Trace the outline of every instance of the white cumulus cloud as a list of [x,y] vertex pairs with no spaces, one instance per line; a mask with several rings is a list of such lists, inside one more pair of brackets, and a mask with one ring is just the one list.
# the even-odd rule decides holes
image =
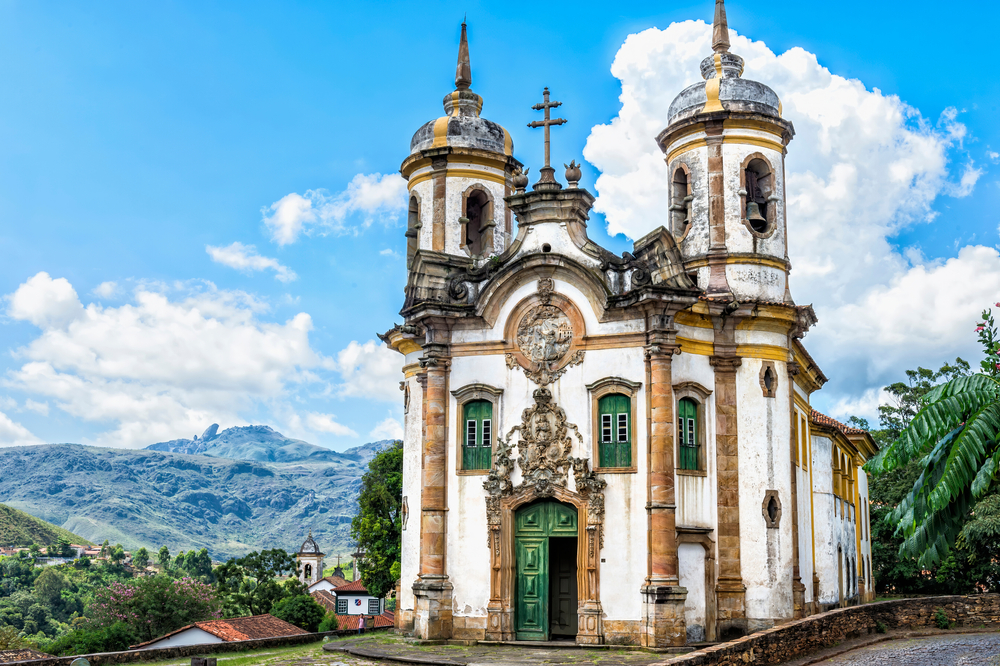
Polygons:
[[114,308],[91,303],[85,307],[68,281],[41,272],[23,283],[8,299],[8,316],[35,324],[40,330],[38,337],[13,352],[21,366],[9,371],[3,381],[7,386],[43,398],[74,417],[110,427],[95,442],[113,446],[140,446],[198,432],[211,422],[243,422],[237,414],[255,402],[281,400],[291,386],[320,381],[316,373],[330,362],[312,349],[309,338],[313,320],[303,312],[280,324],[260,321],[261,304],[247,294],[216,289],[213,285],[158,290],[150,286],[137,288],[130,302]]
[[206,246],[206,251],[214,262],[248,273],[266,270],[275,270],[275,278],[282,282],[289,282],[297,279],[296,273],[273,258],[260,255],[254,245],[245,245],[239,242],[234,242],[226,247]]
[[405,205],[406,182],[397,174],[359,174],[353,177],[345,190],[334,195],[323,189],[308,190],[303,194],[291,193],[262,209],[263,221],[271,233],[273,241],[281,246],[295,242],[302,233],[321,235],[356,234],[379,219],[389,222],[394,222]]
[[9,418],[6,414],[0,411],[0,446],[20,446],[42,444],[44,442],[34,435],[25,427]]
[[370,439],[377,441],[389,439],[402,439],[403,435],[403,428],[400,421],[390,416],[380,422],[373,428],[369,434]]
[[337,368],[344,381],[339,387],[339,393],[343,396],[365,397],[388,402],[396,402],[400,400],[399,385],[403,356],[382,344],[372,340],[362,344],[352,340],[346,348],[339,352],[336,362]]
[[109,299],[114,298],[120,295],[120,288],[116,281],[104,281],[92,290],[94,294],[102,298]]
[[[970,328],[981,309],[995,300],[1000,282],[1000,259],[992,248],[968,247],[946,262],[926,262],[920,252],[894,246],[893,235],[913,223],[932,223],[937,216],[932,207],[938,196],[969,196],[983,172],[967,156],[956,166],[967,131],[953,108],[934,121],[900,99],[830,72],[818,63],[816,56],[798,47],[777,55],[764,44],[731,32],[732,52],[746,58],[745,76],[770,85],[782,99],[784,116],[794,123],[796,134],[787,157],[788,230],[792,293],[800,303],[814,303],[821,322],[806,341],[832,381],[825,393],[833,403],[874,405],[871,390],[899,378],[904,368],[943,362],[976,345]],[[689,21],[628,36],[610,70],[622,82],[621,111],[610,123],[594,127],[584,150],[585,157],[599,168],[597,210],[605,214],[610,232],[637,238],[667,221],[667,171],[654,137],[666,126],[666,113],[672,99],[689,84],[700,81],[699,62],[711,52],[711,27],[700,21]]]
[[310,430],[315,432],[328,433],[338,436],[344,436],[357,437],[357,433],[350,428],[337,422],[335,416],[330,414],[310,412],[306,415],[305,426]]

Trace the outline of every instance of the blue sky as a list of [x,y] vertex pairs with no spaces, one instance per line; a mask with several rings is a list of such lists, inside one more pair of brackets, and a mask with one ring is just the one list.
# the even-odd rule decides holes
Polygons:
[[[216,420],[226,426],[257,422],[338,449],[391,434],[401,415],[394,371],[369,342],[397,321],[404,281],[402,226],[392,196],[367,209],[343,193],[358,175],[377,179],[396,172],[415,128],[441,114],[441,98],[452,89],[459,22],[468,13],[474,89],[486,99],[483,114],[510,129],[519,160],[538,169],[542,138],[526,128],[543,86],[549,85],[570,123],[553,131],[553,161],[587,158],[583,184],[594,191],[597,175],[614,176],[607,148],[592,131],[620,116],[622,81],[610,68],[644,61],[637,52],[669,41],[667,56],[701,39],[698,26],[682,22],[712,19],[711,1],[562,4],[239,2],[0,2],[0,74],[5,102],[0,108],[0,294],[8,295],[0,324],[0,444],[63,440],[137,447],[171,436],[191,436]],[[984,72],[982,27],[996,23],[1000,9],[977,2],[932,3],[767,3],[767,15],[757,14],[760,3],[728,2],[730,27],[777,55],[799,46],[830,72],[904,102],[906,135],[933,143],[899,204],[874,221],[890,230],[871,241],[884,251],[865,266],[842,264],[856,279],[825,288],[823,276],[803,280],[799,302],[815,302],[822,321],[806,341],[832,381],[817,404],[837,415],[873,414],[880,387],[906,368],[972,354],[974,314],[1000,296],[1000,263],[988,252],[999,242],[1000,78]],[[338,212],[337,225],[314,225],[290,243],[276,243],[264,211],[287,195],[315,191]],[[886,298],[897,304],[903,294],[911,299],[897,326],[873,319],[859,328],[879,338],[869,347],[845,332]],[[243,257],[266,257],[271,267],[239,270],[215,260],[206,248],[232,248]],[[666,63],[662,76],[625,82],[677,91],[695,79]],[[595,240],[620,253],[632,244],[624,235],[608,236],[604,216],[595,212],[589,229]],[[790,145],[789,167],[811,173],[809,131]],[[768,81],[787,100],[778,66],[762,65],[756,77],[748,57],[747,77]],[[604,210],[615,231],[639,228],[615,217],[615,196],[609,188]],[[149,327],[168,319],[175,334],[154,340]],[[826,204],[848,210],[861,205],[849,195]],[[927,334],[923,319],[958,321]],[[804,250],[792,265],[824,261]],[[254,356],[272,342],[286,352]],[[871,149],[879,155],[911,140]],[[879,346],[904,351],[888,359]],[[687,24],[691,42],[675,38]],[[956,292],[961,306],[943,305]],[[927,284],[949,287],[935,296]],[[123,329],[133,337],[110,342]]]

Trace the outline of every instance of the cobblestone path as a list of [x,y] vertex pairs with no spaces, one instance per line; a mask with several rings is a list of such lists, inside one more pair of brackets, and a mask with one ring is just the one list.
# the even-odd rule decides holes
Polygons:
[[1000,666],[1000,633],[986,633],[928,637],[886,642],[864,647],[818,663],[824,666]]

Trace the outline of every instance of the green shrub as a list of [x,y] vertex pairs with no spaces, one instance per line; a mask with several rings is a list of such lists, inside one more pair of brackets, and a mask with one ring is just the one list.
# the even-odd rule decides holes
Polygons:
[[297,595],[283,599],[275,604],[271,609],[271,614],[308,632],[316,632],[321,622],[325,619],[326,611],[310,595]]
[[44,652],[58,656],[63,656],[104,652],[111,652],[127,650],[133,642],[133,636],[130,627],[122,621],[107,627],[98,629],[76,629],[48,643],[39,646]]
[[318,632],[336,631],[339,627],[338,619],[335,613],[331,612],[327,612],[322,621],[319,625]]
[[951,624],[945,612],[942,608],[938,608],[935,613],[933,617],[934,621],[938,628],[943,629],[950,629]]
[[875,624],[875,629],[876,633],[881,634],[885,634],[887,631],[887,626],[881,621],[877,620]]

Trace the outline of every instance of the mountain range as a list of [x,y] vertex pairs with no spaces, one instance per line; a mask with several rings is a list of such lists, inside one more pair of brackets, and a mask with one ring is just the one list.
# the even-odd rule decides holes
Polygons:
[[353,552],[349,536],[350,521],[357,512],[357,493],[368,462],[389,440],[370,443],[340,453],[281,435],[268,426],[243,426],[220,431],[213,425],[200,437],[154,444],[142,450],[111,449],[71,444],[54,444],[0,449],[0,502],[52,523],[92,541],[122,543],[128,550],[143,546],[153,551],[165,544],[174,555],[180,550],[206,548],[217,561],[260,549],[280,547],[295,553],[310,531],[326,554]]
[[90,545],[89,541],[64,529],[6,505],[0,504],[0,545],[26,547],[35,544],[42,546],[56,545],[61,537],[73,544]]

